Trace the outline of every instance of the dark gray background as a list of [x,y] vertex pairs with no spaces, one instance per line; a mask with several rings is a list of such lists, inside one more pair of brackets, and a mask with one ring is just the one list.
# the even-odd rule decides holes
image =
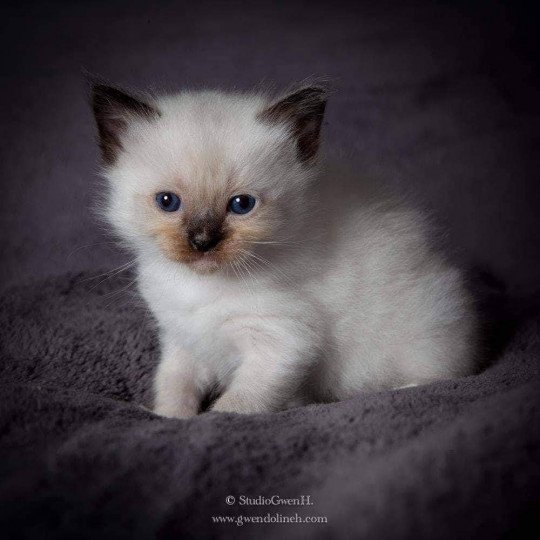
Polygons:
[[98,226],[89,209],[99,188],[97,173],[99,165],[83,72],[84,68],[126,87],[169,91],[195,87],[245,88],[270,84],[279,89],[310,76],[329,77],[333,88],[324,135],[329,146],[351,153],[395,183],[415,192],[448,232],[449,247],[464,256],[468,263],[486,268],[506,282],[512,294],[525,295],[539,289],[540,274],[538,148],[537,39],[532,15],[507,3],[451,3],[437,6],[429,3],[345,2],[155,2],[59,3],[15,3],[3,15],[2,43],[1,186],[0,276],[3,286],[72,270],[109,268],[125,260]]

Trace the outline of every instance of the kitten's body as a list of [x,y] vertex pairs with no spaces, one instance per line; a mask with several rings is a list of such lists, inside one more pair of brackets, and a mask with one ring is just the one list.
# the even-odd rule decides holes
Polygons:
[[[197,413],[208,390],[217,387],[220,393],[213,410],[248,412],[278,410],[291,404],[343,399],[365,390],[409,385],[469,374],[473,369],[476,326],[470,299],[464,289],[460,273],[430,248],[422,216],[371,188],[367,183],[340,167],[315,165],[311,136],[318,136],[318,125],[301,124],[309,133],[289,129],[290,109],[282,120],[260,118],[271,104],[263,98],[207,93],[182,95],[153,103],[159,118],[130,118],[121,130],[122,142],[108,172],[112,188],[107,217],[137,251],[139,287],[161,328],[162,359],[156,377],[156,412],[169,416],[186,417]],[[196,257],[176,238],[192,219],[190,211],[206,216],[210,208],[215,214],[234,193],[255,193],[260,204],[247,216],[222,216],[226,237],[217,255],[230,258],[216,262],[208,253]],[[156,213],[149,202],[157,191],[181,190],[185,214],[174,218]]]

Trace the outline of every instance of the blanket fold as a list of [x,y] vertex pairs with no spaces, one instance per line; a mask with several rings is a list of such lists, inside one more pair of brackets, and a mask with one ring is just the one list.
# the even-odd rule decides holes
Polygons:
[[[80,538],[218,537],[319,538],[351,536],[370,538],[439,538],[502,537],[538,523],[534,517],[540,503],[540,316],[531,316],[520,325],[501,356],[484,372],[464,379],[399,390],[365,394],[340,403],[299,408],[280,413],[245,416],[209,412],[189,420],[162,419],[141,406],[150,404],[151,377],[158,355],[155,328],[137,298],[124,290],[131,276],[121,275],[99,282],[79,273],[9,290],[1,300],[0,485],[0,528],[15,537]],[[284,523],[286,519],[324,521]]]

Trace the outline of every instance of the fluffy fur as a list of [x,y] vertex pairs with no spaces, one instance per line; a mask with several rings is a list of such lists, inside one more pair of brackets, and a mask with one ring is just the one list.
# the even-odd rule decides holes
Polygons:
[[[318,88],[305,88],[274,102],[266,96],[200,92],[139,101],[119,91],[97,84],[94,89],[94,108],[110,191],[106,211],[107,219],[136,253],[139,288],[160,326],[162,356],[155,380],[155,412],[170,417],[188,417],[199,413],[209,391],[216,396],[212,410],[245,413],[279,410],[295,404],[344,399],[365,390],[412,385],[469,374],[473,369],[477,327],[471,299],[464,290],[462,275],[431,248],[423,216],[379,192],[367,183],[339,166],[321,165],[317,157],[319,131],[327,96]],[[211,251],[197,252],[188,241],[194,226],[205,235],[218,230],[220,242]],[[227,212],[227,201],[237,194],[251,194],[258,200],[254,209],[244,216]],[[163,212],[154,200],[158,192],[174,192],[182,199],[178,212]]]

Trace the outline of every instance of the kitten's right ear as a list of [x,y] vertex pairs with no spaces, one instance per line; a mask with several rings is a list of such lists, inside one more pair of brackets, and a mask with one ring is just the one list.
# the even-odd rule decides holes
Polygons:
[[94,84],[92,88],[92,106],[97,125],[99,138],[99,145],[104,163],[111,165],[115,162],[119,152],[122,148],[121,139],[129,124],[130,119],[137,118],[144,118],[151,119],[161,115],[158,110],[116,88],[100,84]]

